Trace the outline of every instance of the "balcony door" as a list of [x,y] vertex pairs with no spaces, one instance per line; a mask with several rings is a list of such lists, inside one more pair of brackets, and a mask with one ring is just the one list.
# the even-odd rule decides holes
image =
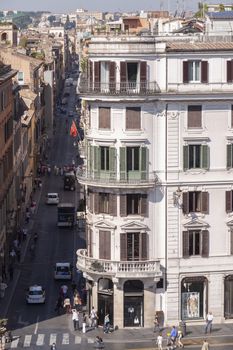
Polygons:
[[121,259],[123,261],[134,261],[147,260],[148,244],[148,240],[147,233],[145,232],[130,232],[126,233],[122,233],[120,237],[120,241]]
[[139,180],[146,180],[148,177],[148,149],[145,147],[141,147],[137,146],[135,147],[121,147],[120,150],[120,176],[121,180],[126,180],[130,181]]
[[137,233],[128,233],[127,236],[127,261],[132,261],[139,260],[140,258],[140,233],[136,232]]

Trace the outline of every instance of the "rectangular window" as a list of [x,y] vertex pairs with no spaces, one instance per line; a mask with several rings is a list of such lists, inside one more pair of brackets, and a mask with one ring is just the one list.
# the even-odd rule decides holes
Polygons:
[[205,145],[195,144],[193,145],[191,144],[183,147],[183,158],[184,170],[191,169],[204,169],[208,170],[209,168],[209,149],[208,145]]
[[100,107],[99,110],[99,129],[110,129],[111,127],[111,111],[110,107]]
[[105,171],[109,171],[109,147],[107,147],[101,146],[100,149],[100,158],[101,162],[100,167],[101,165],[100,169]]
[[226,191],[226,212],[229,213],[233,212],[233,192],[232,190],[230,191]]
[[189,61],[188,64],[188,74],[189,82],[199,82],[201,81],[200,70],[200,61]]
[[191,230],[187,231],[183,231],[183,258],[187,258],[191,256],[197,256],[201,255],[203,257],[208,257],[209,255],[209,231],[205,230]]
[[127,261],[135,261],[140,260],[140,233],[127,233]]
[[126,130],[140,130],[141,128],[141,108],[139,107],[127,107],[126,110]]
[[233,168],[233,144],[228,144],[227,147],[227,169]]
[[201,105],[195,106],[196,105],[192,106],[188,106],[188,114],[187,127],[190,128],[201,128],[202,126],[202,107]]
[[202,191],[188,191],[190,192],[185,192],[183,193],[182,202],[183,214],[187,214],[195,212],[197,213],[200,212],[204,214],[208,214],[209,212],[209,193],[205,191],[201,192]]
[[99,193],[99,213],[102,213],[109,214],[109,193]]
[[140,147],[127,147],[127,171],[139,171],[139,157]]
[[197,82],[208,83],[208,62],[206,61],[195,60],[189,61],[183,61],[183,83],[193,83]]
[[140,207],[141,195],[139,194],[127,194],[127,215],[135,215],[140,214]]

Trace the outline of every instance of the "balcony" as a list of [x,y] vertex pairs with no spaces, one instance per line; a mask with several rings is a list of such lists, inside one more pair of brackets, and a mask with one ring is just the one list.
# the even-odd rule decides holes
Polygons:
[[155,172],[149,173],[145,172],[133,171],[127,173],[122,174],[108,171],[99,172],[95,171],[90,172],[84,167],[79,167],[76,173],[76,176],[80,184],[85,185],[92,185],[96,187],[106,187],[131,188],[135,188],[135,186],[139,186],[142,188],[151,188],[155,187],[155,186],[158,181],[158,177]]
[[160,92],[160,89],[157,82],[122,82],[118,83],[114,82],[105,83],[99,82],[95,82],[92,84],[87,81],[87,79],[80,78],[80,81],[78,89],[80,94],[99,95],[109,95],[113,96],[114,95],[119,96],[136,95],[140,95],[144,96],[153,95]]
[[92,258],[87,256],[87,249],[79,249],[77,252],[77,268],[89,274],[93,274],[102,276],[106,277],[125,278],[132,278],[130,277],[139,278],[159,278],[162,274],[160,270],[160,260],[132,261],[118,261],[104,260]]

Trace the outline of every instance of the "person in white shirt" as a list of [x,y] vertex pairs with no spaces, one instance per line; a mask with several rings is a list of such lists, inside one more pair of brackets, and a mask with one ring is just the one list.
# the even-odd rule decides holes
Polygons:
[[97,328],[97,312],[94,307],[93,305],[91,312],[90,311],[91,326],[92,327]]
[[206,335],[209,329],[209,333],[213,332],[212,331],[213,316],[212,312],[208,312],[206,319],[205,333]]
[[162,346],[163,338],[161,334],[161,332],[157,337],[157,341],[158,349],[161,350],[162,350]]

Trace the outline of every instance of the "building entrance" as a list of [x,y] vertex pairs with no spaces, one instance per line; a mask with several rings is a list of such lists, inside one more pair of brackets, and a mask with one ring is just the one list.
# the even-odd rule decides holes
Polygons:
[[124,327],[131,327],[144,326],[144,309],[143,305],[144,299],[144,287],[142,282],[138,280],[130,280],[124,283]]

